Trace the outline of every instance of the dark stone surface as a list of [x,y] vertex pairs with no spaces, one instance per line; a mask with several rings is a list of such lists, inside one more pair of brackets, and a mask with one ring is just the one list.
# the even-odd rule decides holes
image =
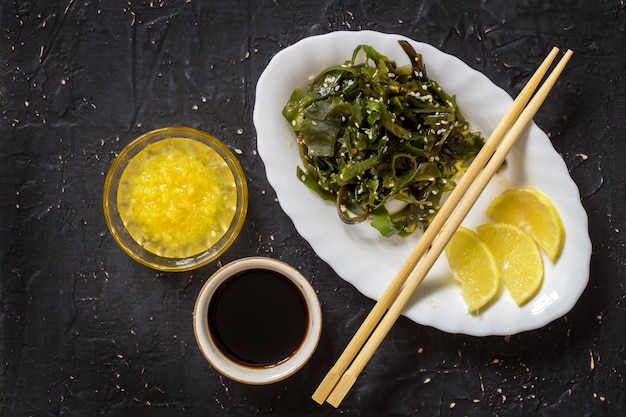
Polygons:
[[[0,416],[242,416],[246,415],[309,416],[440,416],[615,416],[624,412],[626,360],[624,165],[626,158],[626,11],[621,1],[386,1],[248,1],[233,5],[231,1],[170,0],[138,1],[59,0],[55,2],[7,0],[0,3]],[[561,153],[581,191],[594,248],[589,286],[573,310],[544,328],[508,337],[472,337],[444,333],[401,318],[339,409],[315,404],[309,397],[374,303],[343,281],[311,250],[279,207],[257,153],[252,118],[256,81],[274,53],[306,36],[332,31],[366,29],[397,33],[432,44],[482,72],[514,96],[552,45],[575,50],[574,59],[535,119]],[[238,153],[250,186],[250,210],[242,235],[218,262],[189,273],[159,273],[139,265],[121,251],[108,232],[101,211],[101,196],[105,175],[117,152],[140,133],[165,125],[186,125],[214,133]],[[309,364],[294,377],[272,386],[248,387],[221,377],[206,363],[196,346],[191,325],[192,310],[198,290],[218,265],[248,255],[273,256],[304,270],[323,302],[324,328],[321,343]]]

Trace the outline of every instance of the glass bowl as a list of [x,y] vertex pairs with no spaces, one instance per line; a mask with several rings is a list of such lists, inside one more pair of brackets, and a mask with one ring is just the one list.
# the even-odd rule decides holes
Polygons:
[[194,269],[213,261],[233,243],[241,230],[247,213],[248,197],[247,185],[244,173],[236,158],[227,146],[211,135],[195,129],[184,127],[166,127],[145,133],[126,146],[115,159],[107,175],[104,186],[103,205],[106,222],[111,233],[118,244],[131,258],[154,269],[162,271],[184,271]]

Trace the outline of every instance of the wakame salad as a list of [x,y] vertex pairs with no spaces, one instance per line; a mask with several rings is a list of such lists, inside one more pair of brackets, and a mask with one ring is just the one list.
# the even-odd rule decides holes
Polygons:
[[455,98],[444,91],[437,82],[428,78],[422,56],[406,40],[398,42],[410,59],[411,65],[400,66],[368,45],[355,47],[351,60],[326,69],[311,82],[307,92],[295,88],[282,112],[295,132],[303,167],[297,166],[297,177],[323,198],[335,202],[339,216],[344,223],[353,224],[368,220],[383,236],[404,235],[427,228],[439,208],[442,195],[455,187],[454,177],[468,165],[484,144],[481,132],[473,132],[456,106]]

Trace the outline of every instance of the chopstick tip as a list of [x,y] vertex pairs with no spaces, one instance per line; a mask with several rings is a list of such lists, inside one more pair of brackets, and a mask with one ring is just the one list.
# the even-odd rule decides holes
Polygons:
[[345,373],[329,395],[326,401],[332,406],[336,408],[339,406],[356,381],[356,377],[348,373]]
[[339,375],[335,371],[331,369],[327,374],[311,397],[314,401],[321,405],[325,402],[334,387],[339,379]]

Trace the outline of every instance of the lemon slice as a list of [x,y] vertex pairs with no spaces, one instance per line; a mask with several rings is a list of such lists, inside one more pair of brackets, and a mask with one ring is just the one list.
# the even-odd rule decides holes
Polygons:
[[475,312],[486,305],[496,294],[499,286],[500,276],[497,261],[490,249],[480,238],[476,233],[471,230],[461,226],[455,233],[446,247],[445,251],[450,267],[454,272],[455,279],[461,284],[461,294],[467,305],[469,314]]
[[534,239],[527,233],[518,227],[510,224],[493,222],[481,225],[476,228],[479,237],[489,246],[497,261],[500,269],[500,275],[502,282],[518,306],[522,306],[534,296],[542,285],[544,274],[544,269],[540,251]]
[[486,211],[487,216],[498,222],[511,224],[519,227],[530,234],[553,262],[559,258],[564,244],[564,228],[558,212],[550,200],[534,188],[520,188],[507,190],[498,196],[491,202]]

